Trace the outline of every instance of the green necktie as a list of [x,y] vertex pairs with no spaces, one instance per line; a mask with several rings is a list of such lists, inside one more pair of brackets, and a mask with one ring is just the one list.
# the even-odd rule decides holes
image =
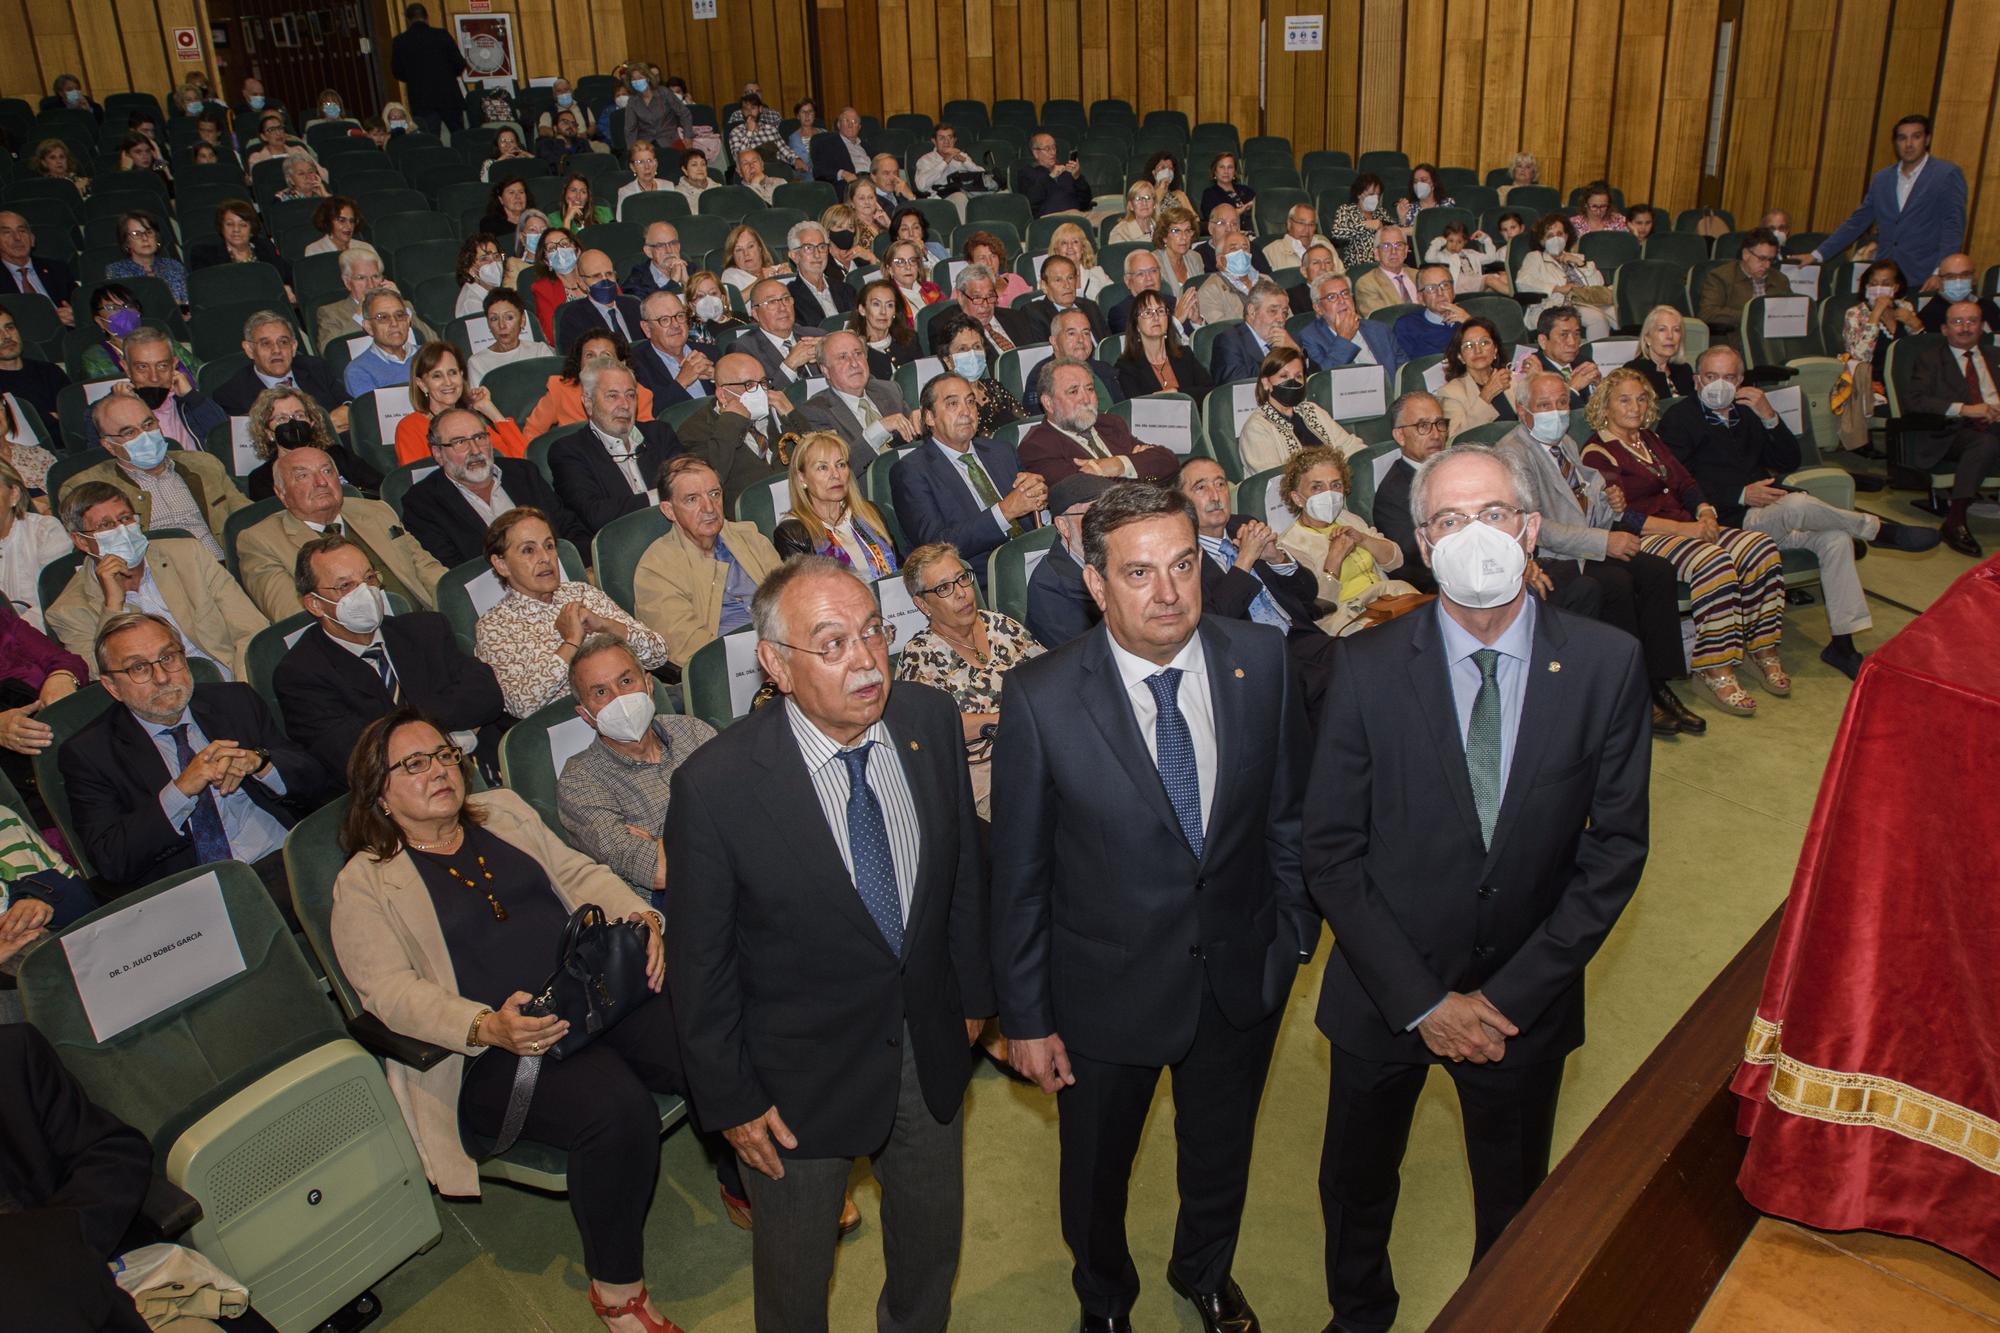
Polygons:
[[1481,683],[1473,704],[1466,739],[1466,763],[1484,846],[1490,847],[1501,798],[1502,779],[1501,772],[1502,731],[1500,691],[1495,677],[1500,653],[1492,649],[1480,649],[1471,654],[1481,673]]
[[[959,458],[983,506],[990,510],[1000,503],[1001,498],[989,476],[969,447]],[[1022,535],[1023,530],[1018,522],[1009,520],[1008,533],[1010,537]]]

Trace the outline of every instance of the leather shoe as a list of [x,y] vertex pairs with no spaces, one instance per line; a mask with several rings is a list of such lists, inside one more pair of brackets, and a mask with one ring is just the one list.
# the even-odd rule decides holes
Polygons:
[[1896,523],[1884,520],[1876,537],[1871,544],[1878,547],[1913,552],[1927,551],[1938,545],[1942,534],[1936,529],[1915,525]]
[[1851,680],[1856,678],[1865,656],[1857,650],[1845,649],[1829,644],[1820,655],[1821,661],[1840,671]]
[[1652,704],[1651,717],[1652,736],[1656,739],[1679,735],[1683,730],[1677,718],[1661,703],[1656,701]]
[[1198,1293],[1180,1280],[1170,1267],[1167,1274],[1168,1285],[1172,1290],[1192,1303],[1200,1315],[1205,1333],[1261,1333],[1261,1327],[1257,1316],[1233,1278],[1226,1278],[1217,1292],[1206,1294]]
[[1978,559],[1984,552],[1965,524],[1948,524],[1940,529],[1940,536],[1944,545],[1957,552]]
[[1080,1333],[1132,1333],[1132,1324],[1129,1316],[1095,1316],[1084,1312],[1081,1319]]
[[1657,702],[1664,705],[1673,715],[1682,733],[1693,735],[1706,734],[1706,721],[1702,716],[1691,709],[1670,686],[1662,682]]

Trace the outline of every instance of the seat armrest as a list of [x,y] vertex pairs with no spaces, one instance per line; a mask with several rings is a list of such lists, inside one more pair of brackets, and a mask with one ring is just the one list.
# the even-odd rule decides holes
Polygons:
[[1892,420],[1900,429],[1923,432],[1940,432],[1952,429],[1957,423],[1956,419],[1941,413],[1929,413],[1909,411]]
[[454,1052],[441,1047],[395,1032],[384,1025],[372,1014],[365,1012],[346,1021],[347,1030],[352,1037],[371,1053],[408,1065],[420,1071],[429,1069]]
[[203,1218],[203,1209],[198,1200],[162,1175],[154,1174],[151,1179],[147,1195],[141,1206],[141,1215],[160,1237],[170,1239],[184,1234]]
[[1835,508],[1850,509],[1854,507],[1855,484],[1852,473],[1838,467],[1824,466],[1798,470],[1782,478],[1783,483],[1803,490]]

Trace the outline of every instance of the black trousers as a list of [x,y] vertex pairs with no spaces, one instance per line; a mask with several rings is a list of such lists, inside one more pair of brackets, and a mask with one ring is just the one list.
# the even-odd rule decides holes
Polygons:
[[[1377,1063],[1336,1048],[1332,1051],[1328,1113],[1318,1182],[1325,1229],[1325,1258],[1328,1293],[1339,1327],[1359,1333],[1386,1331],[1395,1321],[1399,1299],[1393,1280],[1388,1248],[1412,1117],[1432,1064]],[[1528,1065],[1442,1063],[1454,1082],[1460,1104],[1474,1194],[1475,1266],[1547,1175],[1563,1063],[1561,1058]]]
[[1944,459],[1954,468],[1954,483],[1949,496],[1954,500],[1973,499],[1986,478],[2000,471],[2000,435],[1990,428],[1960,428],[1953,436]]
[[[1640,641],[1649,681],[1656,683],[1686,675],[1686,657],[1679,624],[1677,577],[1671,562],[1651,553],[1637,552],[1628,560],[1591,561],[1551,560],[1543,565],[1556,589],[1555,604],[1626,631]],[[1591,597],[1579,584],[1596,585],[1596,610],[1584,610]]]
[[[1196,1034],[1188,1053],[1172,1066],[1179,1210],[1170,1268],[1193,1291],[1216,1292],[1230,1275],[1246,1193],[1254,1127],[1282,1009],[1247,1031],[1232,1026],[1205,986]],[[1074,1258],[1073,1283],[1085,1314],[1112,1317],[1129,1315],[1141,1287],[1124,1231],[1130,1173],[1160,1074],[1160,1067],[1116,1064],[1069,1053],[1075,1082],[1058,1097],[1060,1154],[1059,1195],[1062,1231]]]

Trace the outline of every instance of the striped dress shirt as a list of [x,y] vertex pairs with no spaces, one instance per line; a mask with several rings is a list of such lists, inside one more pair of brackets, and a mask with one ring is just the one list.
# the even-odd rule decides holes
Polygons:
[[[882,809],[904,922],[908,923],[920,847],[920,832],[913,798],[891,734],[885,723],[878,720],[857,743],[872,742],[867,768],[870,787]],[[854,870],[847,825],[848,781],[846,764],[838,757],[842,748],[810,721],[789,698],[785,702],[786,715],[822,809],[851,880]]]

